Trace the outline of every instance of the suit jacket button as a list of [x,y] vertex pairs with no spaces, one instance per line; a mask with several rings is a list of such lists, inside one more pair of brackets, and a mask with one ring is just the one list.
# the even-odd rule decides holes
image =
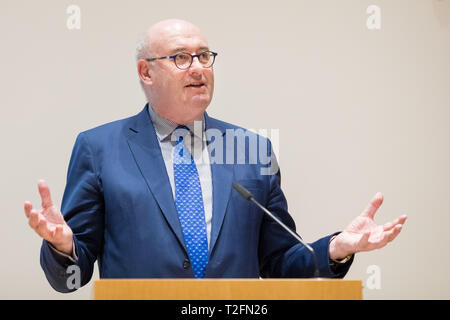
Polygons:
[[185,259],[183,263],[183,267],[184,269],[188,269],[190,267],[190,263],[189,259]]

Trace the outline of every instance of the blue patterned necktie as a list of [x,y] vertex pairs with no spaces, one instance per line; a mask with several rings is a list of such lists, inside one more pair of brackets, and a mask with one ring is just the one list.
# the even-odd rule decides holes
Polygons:
[[[190,153],[183,142],[183,135],[180,135],[177,141],[174,149],[173,160],[176,205],[188,253],[194,273],[195,278],[203,278],[208,260],[208,246],[205,217],[202,193],[198,172],[194,161]],[[176,130],[179,132],[189,133],[189,129],[184,126],[178,126]]]

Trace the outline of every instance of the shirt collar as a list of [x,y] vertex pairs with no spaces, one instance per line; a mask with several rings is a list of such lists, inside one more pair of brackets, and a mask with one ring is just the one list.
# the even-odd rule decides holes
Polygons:
[[[149,104],[148,110],[158,138],[161,141],[168,139],[170,140],[171,133],[180,125],[176,123],[157,114]],[[193,133],[197,138],[203,139],[203,133],[205,129],[205,119],[203,114],[201,122],[201,130],[198,130],[198,123],[195,128],[195,123],[193,122],[184,125],[189,128],[191,134]]]

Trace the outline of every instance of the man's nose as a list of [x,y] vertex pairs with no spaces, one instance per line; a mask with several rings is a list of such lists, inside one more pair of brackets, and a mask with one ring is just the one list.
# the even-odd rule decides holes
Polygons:
[[192,60],[191,69],[199,68],[203,69],[203,65],[200,62],[200,58],[198,57],[194,57]]
[[200,63],[199,58],[200,57],[194,57],[191,66],[189,68],[189,72],[192,73],[200,74],[203,70],[204,68],[202,64]]

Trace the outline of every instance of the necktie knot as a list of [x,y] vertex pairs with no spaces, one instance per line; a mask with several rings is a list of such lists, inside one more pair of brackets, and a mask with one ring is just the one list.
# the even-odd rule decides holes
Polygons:
[[180,125],[174,130],[173,134],[174,132],[176,139],[176,144],[178,144],[183,141],[185,136],[188,134],[190,134],[190,132],[189,128],[184,125]]
[[[176,143],[175,144],[175,148],[174,163],[181,164],[187,164],[191,163],[191,155],[188,150],[186,146],[185,147],[186,142],[183,142],[185,138],[188,133],[190,136],[190,132],[189,128],[183,125],[179,125],[173,132],[173,134],[175,138]],[[189,143],[188,139],[187,143]]]
[[176,130],[180,129],[184,129],[188,131],[189,131],[189,128],[187,126],[183,125],[178,125],[176,129]]

